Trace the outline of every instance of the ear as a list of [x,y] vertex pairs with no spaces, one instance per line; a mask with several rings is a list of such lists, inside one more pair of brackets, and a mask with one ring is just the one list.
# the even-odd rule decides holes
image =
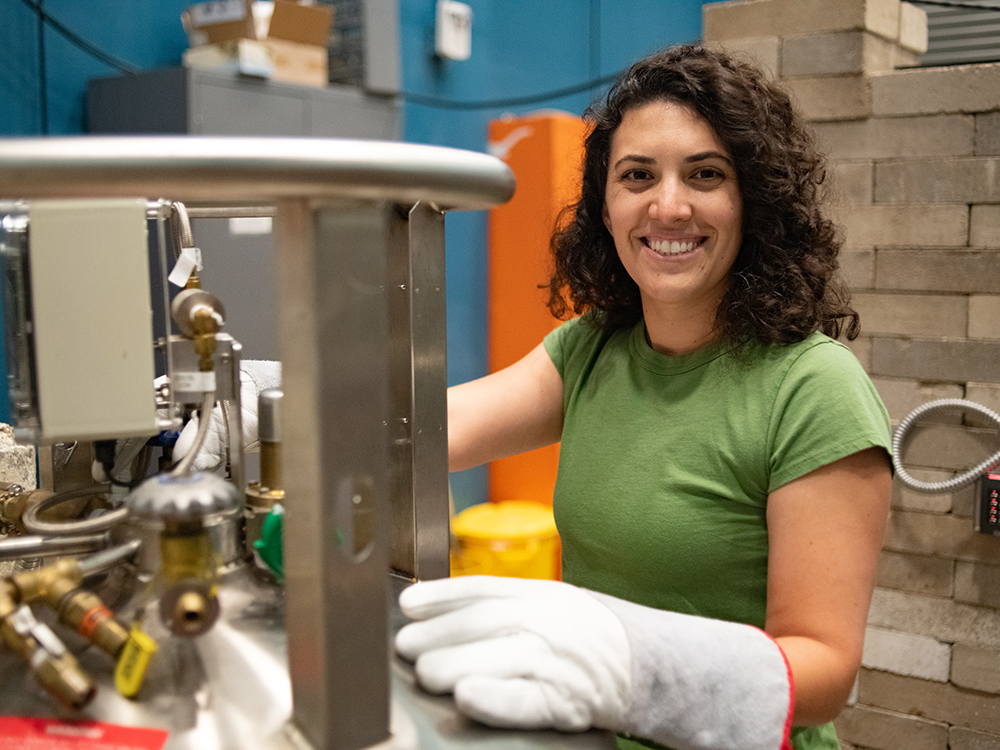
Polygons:
[[612,230],[609,213],[606,201],[602,204],[602,218],[603,222],[607,229],[610,235],[612,234]]

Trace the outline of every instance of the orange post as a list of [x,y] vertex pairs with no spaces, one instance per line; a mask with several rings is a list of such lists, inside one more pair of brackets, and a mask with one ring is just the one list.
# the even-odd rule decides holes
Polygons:
[[[489,128],[490,151],[509,164],[518,182],[512,201],[491,210],[489,225],[489,314],[489,368],[492,373],[514,363],[535,347],[559,322],[547,309],[548,292],[538,286],[547,284],[552,267],[548,244],[561,208],[577,199],[579,194],[585,126],[581,118],[562,112],[546,112],[538,115],[492,121]],[[529,500],[551,504],[558,462],[558,445],[494,462],[489,466],[489,497],[490,501]]]

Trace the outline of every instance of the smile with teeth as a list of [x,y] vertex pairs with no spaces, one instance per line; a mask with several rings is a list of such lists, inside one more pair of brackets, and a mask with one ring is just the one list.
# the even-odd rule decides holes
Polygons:
[[704,238],[700,238],[696,240],[676,241],[665,240],[661,241],[651,240],[644,237],[644,243],[657,253],[667,255],[674,255],[689,252],[702,244]]

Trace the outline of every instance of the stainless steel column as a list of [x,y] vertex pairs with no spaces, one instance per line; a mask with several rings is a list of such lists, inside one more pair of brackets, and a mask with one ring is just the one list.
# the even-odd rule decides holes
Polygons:
[[414,578],[429,579],[449,576],[449,536],[446,331],[444,213],[425,203],[419,203],[406,214],[408,220],[394,236],[390,259],[390,332],[392,344],[392,462],[393,476],[391,564],[395,569]]
[[388,654],[385,631],[373,624],[386,621],[390,477],[387,452],[388,382],[388,318],[385,269],[393,209],[384,203],[349,201],[311,206],[304,199],[279,202],[277,221],[278,266],[286,446],[296,446],[284,454],[286,501],[284,535],[288,647],[296,722],[314,748],[362,748],[388,738],[388,725]]

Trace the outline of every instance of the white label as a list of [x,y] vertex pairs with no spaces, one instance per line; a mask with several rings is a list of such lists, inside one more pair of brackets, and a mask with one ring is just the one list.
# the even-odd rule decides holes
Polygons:
[[195,26],[199,27],[212,24],[242,20],[246,17],[244,0],[214,0],[197,4],[191,8],[191,16]]
[[196,270],[200,271],[203,267],[201,249],[194,247],[183,248],[183,249],[168,277],[168,281],[176,286],[181,287],[185,286],[192,273]]
[[202,371],[187,371],[185,372],[176,372],[174,378],[175,390],[181,392],[207,392],[216,390],[216,377],[214,371],[200,372]]

